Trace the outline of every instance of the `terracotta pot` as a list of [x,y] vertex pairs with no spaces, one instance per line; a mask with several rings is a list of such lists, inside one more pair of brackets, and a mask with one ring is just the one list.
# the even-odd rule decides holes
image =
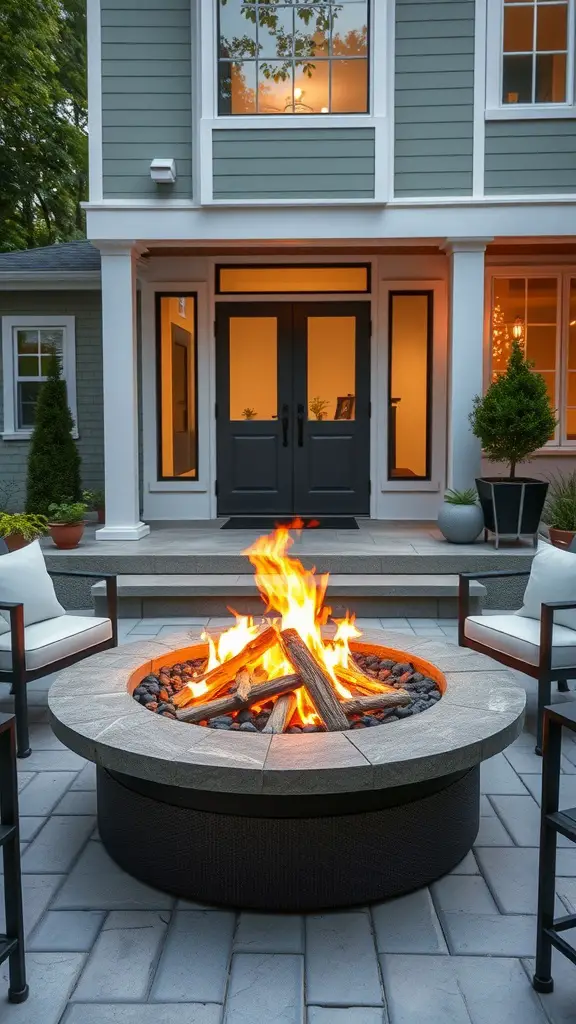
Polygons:
[[562,530],[549,527],[549,536],[552,544],[560,548],[568,548],[576,535],[576,531]]
[[9,552],[18,550],[28,545],[31,541],[26,540],[21,533],[15,533],[4,537],[4,539]]
[[102,507],[96,509],[97,513],[97,521],[100,525],[105,523],[105,509],[106,508]]
[[50,535],[55,545],[61,549],[71,549],[77,547],[83,535],[85,527],[85,522],[78,523],[48,523]]

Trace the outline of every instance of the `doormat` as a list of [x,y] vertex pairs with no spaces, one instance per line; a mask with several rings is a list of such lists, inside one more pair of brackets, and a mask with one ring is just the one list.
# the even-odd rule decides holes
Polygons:
[[359,530],[359,525],[354,517],[309,517],[281,516],[275,517],[271,516],[261,517],[237,516],[229,519],[223,523],[221,529],[228,530],[253,530],[270,531],[279,526],[288,526],[293,529],[351,530]]

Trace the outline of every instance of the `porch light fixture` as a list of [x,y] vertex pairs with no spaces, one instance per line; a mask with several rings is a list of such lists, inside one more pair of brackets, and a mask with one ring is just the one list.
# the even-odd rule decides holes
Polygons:
[[177,176],[175,159],[169,158],[154,158],[150,165],[150,173],[152,180],[158,184],[173,184],[176,180]]
[[524,333],[524,323],[521,317],[517,317],[512,328],[512,334],[514,339],[518,341],[522,340]]

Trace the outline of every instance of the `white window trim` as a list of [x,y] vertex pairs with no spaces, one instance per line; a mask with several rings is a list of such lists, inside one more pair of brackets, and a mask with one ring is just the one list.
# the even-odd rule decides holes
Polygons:
[[567,402],[566,397],[568,347],[569,295],[570,280],[576,280],[576,266],[549,265],[537,263],[491,266],[486,270],[485,311],[484,380],[484,393],[491,382],[491,347],[493,282],[495,278],[551,278],[557,280],[557,317],[556,350],[557,367],[556,376],[556,401],[559,422],[553,439],[536,452],[535,456],[557,454],[576,454],[576,440],[565,439]]
[[486,79],[486,92],[485,115],[486,120],[511,120],[572,118],[576,116],[574,73],[575,69],[575,0],[568,0],[568,18],[567,93],[566,102],[562,104],[503,104],[502,99],[502,78],[503,0],[488,0],[487,5]]
[[4,405],[2,437],[4,441],[21,441],[30,439],[33,432],[29,429],[18,429],[16,411],[16,385],[14,351],[14,329],[60,328],[63,330],[63,375],[67,385],[68,402],[74,422],[73,437],[78,439],[77,415],[75,318],[67,316],[3,316],[2,321],[3,401]]
[[[301,129],[371,127],[375,128],[375,197],[369,200],[338,200],[336,205],[383,202],[391,197],[392,179],[390,172],[392,147],[390,141],[393,101],[394,4],[370,0],[369,65],[369,113],[343,114],[223,115],[218,114],[217,70],[218,36],[217,4],[212,0],[199,0],[198,7],[201,72],[199,83],[195,78],[196,90],[200,92],[199,128],[200,143],[199,174],[200,182],[199,199],[200,205],[268,205],[273,206],[294,205],[294,200],[241,200],[232,204],[227,200],[213,200],[212,132],[217,129],[260,130],[284,128]],[[334,200],[301,200],[297,205],[334,205]]]

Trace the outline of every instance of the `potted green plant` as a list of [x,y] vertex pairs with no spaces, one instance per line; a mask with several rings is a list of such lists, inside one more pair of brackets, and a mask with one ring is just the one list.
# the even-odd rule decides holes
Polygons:
[[551,477],[550,484],[543,513],[543,520],[548,527],[550,540],[553,545],[563,548],[568,548],[576,535],[576,472],[564,475],[560,473]]
[[61,362],[53,351],[49,362],[47,379],[40,388],[35,410],[35,423],[29,450],[27,479],[26,512],[46,515],[51,504],[81,502],[80,456],[72,434],[74,423],[67,399],[66,383],[62,378]]
[[85,526],[84,517],[87,510],[86,502],[74,502],[70,500],[60,503],[50,503],[48,510],[49,515],[48,526],[50,535],[56,546],[62,549],[69,549],[77,547],[83,535]]
[[98,523],[105,523],[105,495],[104,490],[96,490],[92,491],[88,490],[84,490],[82,494],[83,501],[85,502],[89,510],[97,512],[97,519]]
[[440,529],[446,540],[452,543],[473,543],[482,531],[484,524],[483,513],[477,502],[477,494],[475,488],[471,488],[464,490],[447,489],[444,499],[444,503],[439,512],[437,521]]
[[45,535],[48,531],[48,525],[46,517],[41,515],[3,512],[0,516],[0,535],[4,540],[9,551],[14,551],[20,549],[39,537]]
[[483,397],[476,396],[470,418],[473,434],[480,439],[485,454],[490,462],[505,463],[509,466],[509,477],[486,477],[476,479],[476,487],[484,515],[485,528],[495,534],[497,548],[502,535],[517,538],[530,534],[535,545],[548,487],[548,481],[515,476],[517,464],[528,459],[550,439],[557,424],[555,413],[550,404],[545,382],[541,374],[533,371],[533,364],[527,361],[519,342],[515,340],[512,344],[511,353],[506,371],[494,380]]

